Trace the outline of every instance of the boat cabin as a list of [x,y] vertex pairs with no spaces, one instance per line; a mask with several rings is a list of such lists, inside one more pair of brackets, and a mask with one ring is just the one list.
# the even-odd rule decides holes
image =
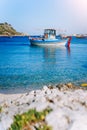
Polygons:
[[56,39],[56,30],[54,29],[45,29],[44,32],[44,38],[47,39]]

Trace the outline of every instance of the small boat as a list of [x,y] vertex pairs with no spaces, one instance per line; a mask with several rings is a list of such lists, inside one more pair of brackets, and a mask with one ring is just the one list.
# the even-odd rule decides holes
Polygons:
[[63,39],[59,38],[61,39],[56,38],[56,30],[54,29],[45,29],[44,32],[44,36],[41,38],[30,38],[30,41],[31,45],[42,46],[64,46],[69,47],[70,45],[71,37],[70,37],[66,39]]

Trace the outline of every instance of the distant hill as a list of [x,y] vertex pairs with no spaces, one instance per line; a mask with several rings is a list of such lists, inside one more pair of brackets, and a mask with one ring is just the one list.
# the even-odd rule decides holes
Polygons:
[[7,36],[16,35],[24,35],[24,34],[16,31],[11,25],[12,24],[8,24],[7,22],[3,23],[0,23],[0,35],[2,36],[3,35]]

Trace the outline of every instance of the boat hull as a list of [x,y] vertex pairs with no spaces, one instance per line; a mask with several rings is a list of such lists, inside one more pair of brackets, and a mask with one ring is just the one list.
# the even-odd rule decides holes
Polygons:
[[51,40],[36,40],[32,39],[30,40],[31,44],[31,45],[42,46],[67,46],[67,40],[57,40],[59,39]]

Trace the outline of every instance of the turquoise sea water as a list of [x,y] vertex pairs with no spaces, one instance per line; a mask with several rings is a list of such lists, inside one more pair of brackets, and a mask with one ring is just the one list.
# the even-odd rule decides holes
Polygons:
[[81,85],[79,84],[86,82],[87,84],[87,39],[79,39],[73,38],[71,42],[71,47],[67,49],[68,48],[62,47],[64,48],[51,48],[30,46],[30,45],[29,41],[15,42],[0,42],[0,92],[4,92],[6,93],[13,92],[13,93],[17,91],[20,92],[21,92],[34,89],[42,88],[43,85],[54,84],[63,83],[72,82],[77,85]]

